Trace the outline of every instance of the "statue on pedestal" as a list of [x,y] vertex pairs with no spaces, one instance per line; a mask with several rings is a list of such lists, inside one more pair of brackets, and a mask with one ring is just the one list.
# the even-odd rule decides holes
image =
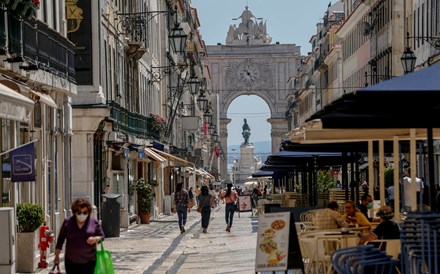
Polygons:
[[246,145],[249,144],[249,138],[251,134],[251,130],[248,124],[247,125],[247,120],[245,117],[244,122],[244,123],[242,127],[243,130],[242,133],[244,139],[244,143],[242,143]]

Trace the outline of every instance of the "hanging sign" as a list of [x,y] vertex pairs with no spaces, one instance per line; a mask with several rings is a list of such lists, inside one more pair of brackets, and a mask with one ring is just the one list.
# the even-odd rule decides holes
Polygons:
[[35,153],[34,143],[29,143],[10,152],[11,164],[11,181],[16,182],[35,181],[35,169],[34,165]]

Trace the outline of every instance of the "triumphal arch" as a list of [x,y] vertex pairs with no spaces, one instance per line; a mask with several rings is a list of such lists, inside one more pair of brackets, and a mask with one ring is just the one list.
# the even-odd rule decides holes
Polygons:
[[[211,100],[214,112],[219,114],[218,121],[218,127],[220,135],[220,140],[225,153],[227,153],[227,125],[232,120],[227,117],[227,110],[234,99],[242,95],[256,95],[263,99],[267,104],[270,110],[270,117],[267,121],[271,124],[272,152],[278,151],[282,139],[288,131],[288,125],[285,117],[288,105],[286,99],[288,95],[294,92],[294,81],[290,81],[298,74],[298,68],[303,58],[300,53],[300,47],[294,44],[281,44],[277,42],[273,43],[271,38],[266,30],[266,21],[253,15],[247,6],[241,15],[230,25],[225,44],[207,45],[207,56],[206,61],[211,77]],[[220,160],[219,167],[220,178],[227,178],[227,156]]]

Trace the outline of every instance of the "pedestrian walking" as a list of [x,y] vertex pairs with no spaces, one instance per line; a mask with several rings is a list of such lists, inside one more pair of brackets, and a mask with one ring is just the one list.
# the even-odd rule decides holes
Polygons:
[[176,186],[176,190],[174,196],[174,203],[178,217],[178,222],[181,233],[181,234],[185,233],[185,227],[187,220],[187,216],[189,199],[189,195],[187,190],[183,188],[183,183],[178,183]]
[[91,205],[86,199],[80,198],[74,201],[71,206],[71,210],[74,215],[69,218],[64,220],[60,230],[56,245],[54,264],[59,266],[60,260],[59,256],[60,254],[64,243],[66,240],[65,251],[65,266],[66,274],[75,274],[79,273],[86,274],[93,274],[96,263],[96,247],[99,242],[104,239],[104,233],[98,220],[91,215],[92,209]]
[[189,199],[190,201],[188,205],[188,211],[189,213],[195,204],[195,196],[193,191],[193,187],[190,187],[188,191]]
[[227,185],[227,189],[223,192],[221,196],[224,200],[226,204],[225,211],[225,219],[227,226],[225,231],[230,232],[232,226],[234,213],[236,208],[235,207],[235,203],[238,202],[238,196],[236,191],[232,189],[232,184],[230,183],[228,184]]
[[208,229],[211,213],[211,208],[215,207],[214,202],[214,198],[212,194],[210,192],[208,186],[204,185],[201,189],[201,193],[199,194],[198,199],[200,202],[200,207],[202,207],[201,218],[201,224],[203,231],[203,233],[207,233],[207,227]]

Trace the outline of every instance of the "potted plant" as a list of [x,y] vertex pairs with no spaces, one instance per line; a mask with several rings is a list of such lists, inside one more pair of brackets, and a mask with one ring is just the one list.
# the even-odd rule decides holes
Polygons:
[[37,204],[25,203],[18,203],[17,206],[17,220],[18,224],[17,243],[17,254],[20,254],[20,256],[16,256],[17,260],[16,272],[22,272],[33,273],[37,265],[37,261],[34,255],[36,250],[35,245],[35,239],[36,235],[35,231],[40,227],[44,220],[44,214],[41,206]]
[[150,113],[148,118],[148,122],[149,122],[153,131],[157,131],[159,134],[165,132],[167,128],[167,123],[165,119],[161,116],[157,114]]
[[151,211],[155,195],[154,187],[156,187],[157,183],[155,180],[147,181],[143,178],[139,178],[135,183],[135,187],[137,194],[138,211],[141,219],[141,223],[149,223],[151,216]]

